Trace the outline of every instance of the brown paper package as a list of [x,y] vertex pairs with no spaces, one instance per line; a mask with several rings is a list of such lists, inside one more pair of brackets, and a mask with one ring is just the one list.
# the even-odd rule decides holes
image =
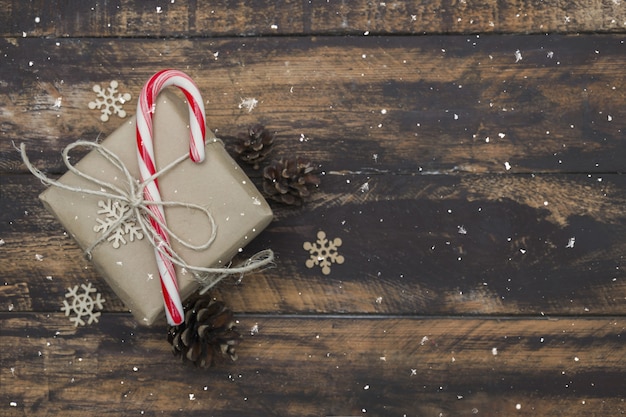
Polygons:
[[[208,208],[217,223],[217,237],[207,250],[193,251],[172,240],[172,248],[190,265],[206,267],[226,267],[233,256],[263,230],[271,221],[273,217],[270,207],[245,174],[226,152],[221,142],[215,142],[213,133],[207,128],[206,160],[198,165],[188,159],[158,178],[163,201],[173,201],[196,204]],[[114,291],[130,310],[139,323],[151,325],[164,316],[164,308],[154,250],[148,238],[121,243],[117,249],[106,239],[92,251],[92,261]],[[105,219],[106,213],[99,213],[101,197],[50,187],[40,195],[40,199],[84,250],[97,240],[101,231],[94,231],[99,219]],[[158,170],[189,151],[188,111],[186,103],[173,92],[166,90],[159,95],[153,120],[154,150]],[[210,223],[204,213],[184,207],[165,207],[167,226],[179,236],[196,245],[204,243],[211,234]],[[139,178],[135,134],[136,118],[132,117],[100,144],[119,156],[134,178]],[[85,173],[123,188],[128,189],[122,174],[94,150],[74,165]],[[198,289],[198,284],[188,272],[177,266],[178,283],[182,300]],[[71,186],[99,190],[99,186],[68,171],[59,181]]]

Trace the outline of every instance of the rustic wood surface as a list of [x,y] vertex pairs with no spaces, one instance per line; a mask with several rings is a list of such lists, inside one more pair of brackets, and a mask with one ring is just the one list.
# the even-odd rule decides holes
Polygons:
[[[441,1],[377,2],[361,1],[135,2],[48,1],[0,2],[0,416],[170,415],[255,416],[612,416],[626,413],[626,273],[622,265],[626,244],[626,180],[622,174],[626,165],[626,6],[620,1]],[[24,142],[35,165],[54,178],[65,172],[60,150],[77,139],[103,140],[124,121],[114,114],[106,123],[87,104],[96,98],[92,86],[117,80],[120,92],[133,95],[123,108],[133,115],[141,86],[157,69],[177,67],[195,78],[205,99],[209,125],[233,152],[234,138],[252,124],[261,122],[277,133],[272,157],[302,155],[319,164],[320,187],[301,208],[272,203],[276,219],[240,256],[270,247],[277,253],[276,267],[245,277],[241,282],[223,281],[212,294],[235,310],[243,338],[238,360],[203,371],[183,364],[171,355],[164,321],[151,328],[141,327],[37,197],[45,187],[27,171],[15,147]],[[99,322],[76,328],[61,310],[68,288],[90,282],[106,299]],[[315,242],[318,231],[343,242],[337,249],[346,262],[332,265],[326,276],[319,267],[308,268],[304,242]],[[260,172],[244,166],[256,186],[263,187]]]

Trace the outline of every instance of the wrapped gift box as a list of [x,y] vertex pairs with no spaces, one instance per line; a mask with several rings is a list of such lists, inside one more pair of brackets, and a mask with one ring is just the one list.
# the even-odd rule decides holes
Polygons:
[[[226,267],[233,256],[264,229],[273,218],[270,207],[245,174],[226,152],[222,143],[207,129],[206,159],[199,165],[188,159],[158,178],[163,201],[173,201],[199,205],[210,210],[217,226],[217,237],[207,250],[191,250],[172,239],[172,248],[189,265],[205,267]],[[92,250],[92,262],[140,323],[151,325],[165,314],[154,249],[133,222],[129,220],[112,233]],[[125,208],[118,201],[50,186],[40,195],[40,199],[84,250],[94,243]],[[166,90],[159,95],[153,121],[155,158],[158,170],[187,152],[189,147],[188,115],[187,104],[172,91]],[[211,232],[211,225],[205,213],[185,207],[165,207],[168,228],[191,244],[199,245],[207,241]],[[116,154],[124,163],[134,178],[140,178],[137,162],[135,118],[133,117],[102,142],[102,146]],[[83,173],[125,189],[129,188],[125,177],[95,149],[74,165]],[[183,300],[198,288],[198,283],[189,272],[177,266],[179,288]],[[84,189],[100,190],[101,187],[69,171],[58,180],[63,184]]]

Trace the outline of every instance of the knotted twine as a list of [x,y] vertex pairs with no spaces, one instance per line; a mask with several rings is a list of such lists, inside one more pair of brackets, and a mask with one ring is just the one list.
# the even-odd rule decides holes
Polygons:
[[[62,152],[63,161],[68,170],[84,180],[100,186],[100,190],[71,186],[49,178],[32,164],[27,156],[25,143],[21,144],[19,149],[23,162],[30,172],[44,184],[73,192],[91,195],[114,200],[127,204],[130,208],[93,242],[85,250],[85,254],[88,259],[92,259],[92,251],[106,240],[120,226],[126,221],[135,220],[150,243],[159,253],[176,265],[192,273],[197,282],[203,286],[200,293],[204,293],[228,276],[237,275],[241,277],[245,274],[261,268],[273,265],[274,253],[270,248],[257,253],[237,267],[213,268],[190,265],[163,240],[151,223],[150,218],[173,239],[183,246],[191,250],[200,251],[208,249],[217,237],[217,226],[210,210],[197,204],[174,201],[149,201],[144,199],[144,189],[147,185],[189,158],[189,154],[182,155],[142,182],[137,181],[120,158],[114,153],[100,144],[87,141],[77,141],[66,146]],[[159,205],[163,207],[182,207],[192,210],[196,210],[206,216],[210,224],[211,232],[210,236],[204,243],[197,245],[186,242],[149,210],[149,205]],[[93,177],[77,168],[70,162],[69,152],[78,147],[93,148],[108,162],[123,174],[128,191],[112,183]],[[222,142],[216,137],[213,142]]]

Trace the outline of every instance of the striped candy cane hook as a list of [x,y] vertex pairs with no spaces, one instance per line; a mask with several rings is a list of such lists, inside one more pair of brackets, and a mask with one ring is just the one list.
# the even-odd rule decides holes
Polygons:
[[[157,73],[148,80],[142,89],[137,106],[136,127],[137,152],[141,181],[144,182],[157,172],[155,163],[152,124],[156,99],[161,90],[169,86],[176,86],[183,92],[187,99],[190,119],[190,145],[189,149],[190,157],[196,163],[202,162],[205,157],[205,110],[201,95],[197,87],[190,77],[181,71],[166,69]],[[149,208],[155,218],[150,218],[151,225],[156,230],[161,242],[157,242],[162,249],[155,249],[156,259],[160,276],[160,280],[168,323],[172,325],[180,325],[184,319],[184,313],[180,297],[174,265],[163,252],[170,254],[170,240],[168,235],[161,226],[166,224],[162,205],[148,204]],[[146,184],[144,191],[144,201],[162,202],[157,178]]]

